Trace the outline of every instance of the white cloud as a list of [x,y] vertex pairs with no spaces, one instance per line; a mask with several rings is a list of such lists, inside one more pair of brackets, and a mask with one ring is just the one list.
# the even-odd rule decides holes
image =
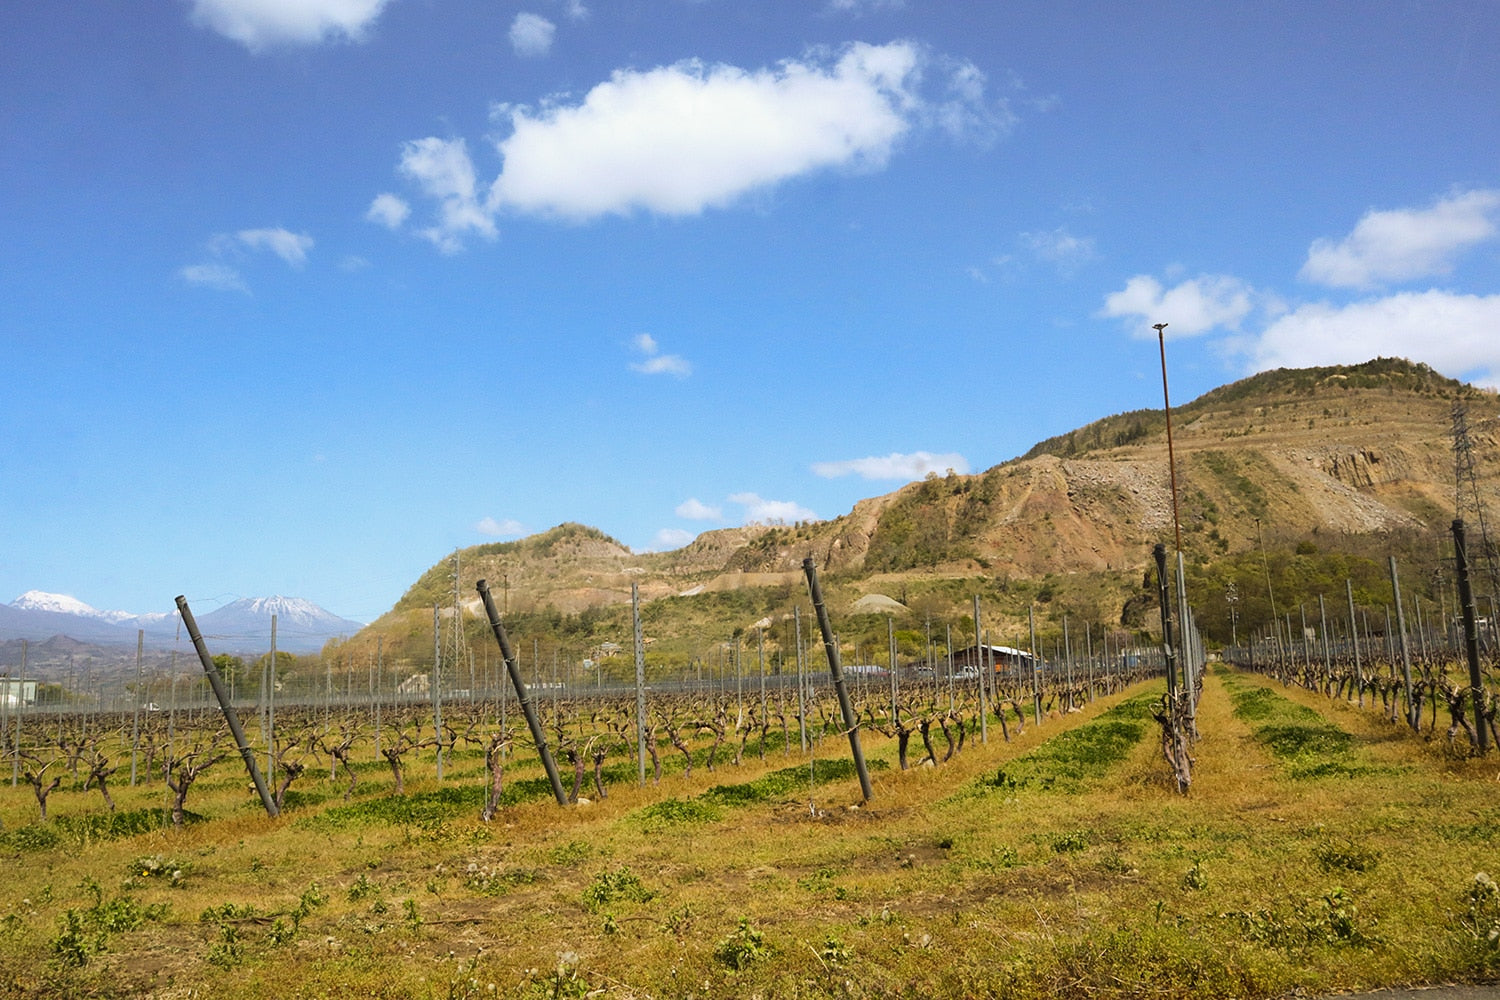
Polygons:
[[900,453],[849,460],[814,463],[811,468],[815,475],[825,478],[836,478],[853,474],[867,480],[912,480],[924,478],[928,473],[943,474],[950,470],[960,474],[967,474],[969,470],[968,462],[961,454],[953,453],[939,454],[920,451],[907,454]]
[[676,549],[688,544],[696,537],[692,532],[677,528],[663,528],[657,532],[652,541],[652,550],[661,551]]
[[1496,216],[1500,213],[1500,190],[1473,190],[1439,200],[1431,208],[1369,211],[1343,241],[1315,240],[1298,277],[1332,287],[1366,289],[1387,283],[1447,275],[1462,252],[1497,236]]
[[279,257],[290,266],[299,268],[305,264],[308,251],[315,245],[311,236],[304,234],[296,234],[282,228],[243,229],[236,234],[240,243],[249,249],[270,251]]
[[1238,279],[1222,275],[1206,275],[1185,281],[1167,290],[1154,277],[1138,275],[1129,280],[1124,289],[1107,296],[1101,316],[1137,320],[1135,335],[1149,336],[1155,323],[1168,323],[1166,333],[1169,338],[1191,336],[1207,332],[1216,328],[1235,329],[1253,309],[1252,288]]
[[705,504],[694,498],[689,498],[675,508],[674,512],[678,517],[690,520],[718,521],[723,519],[723,513],[722,508]]
[[555,31],[555,25],[542,16],[527,12],[521,12],[516,15],[509,30],[509,40],[516,54],[523,57],[538,57],[547,55],[550,51]]
[[399,229],[408,217],[411,210],[407,202],[392,193],[382,193],[373,198],[364,218],[393,230]]
[[660,355],[633,363],[629,366],[634,371],[645,374],[668,374],[681,378],[686,377],[691,374],[692,368],[689,362],[677,355]]
[[732,495],[728,498],[731,502],[741,505],[745,508],[744,517],[746,521],[768,524],[778,524],[816,520],[816,515],[810,510],[792,501],[767,500],[754,493],[745,492]]
[[860,14],[869,11],[902,9],[905,5],[905,0],[828,0],[828,9],[835,12]]
[[278,44],[316,44],[335,37],[358,41],[378,17],[389,0],[192,0],[191,16],[194,22],[242,44],[253,52]]
[[642,209],[666,215],[689,215],[728,204],[750,191],[824,168],[881,166],[910,125],[919,58],[918,49],[904,42],[884,46],[852,45],[831,66],[812,59],[755,71],[691,61],[645,71],[620,70],[573,106],[554,99],[538,109],[515,107],[501,109],[512,133],[499,144],[505,167],[493,187],[496,203],[521,211],[584,219]]
[[632,348],[643,356],[643,360],[631,363],[629,367],[633,370],[645,374],[669,374],[682,378],[692,374],[692,364],[677,354],[659,354],[659,346],[651,335],[643,333],[632,339]]
[[587,6],[580,0],[562,0],[562,5],[567,16],[575,22],[587,20],[590,16],[590,12]]
[[[730,205],[751,193],[821,170],[880,169],[902,139],[921,126],[940,128],[962,137],[987,140],[1010,125],[1009,112],[984,101],[984,77],[971,63],[930,58],[913,42],[895,42],[881,46],[855,42],[836,52],[819,48],[804,57],[757,70],[692,61],[646,70],[620,70],[579,99],[563,94],[544,99],[538,106],[499,105],[492,114],[507,134],[495,144],[503,163],[499,176],[481,194],[464,141],[431,137],[406,143],[399,169],[438,202],[438,220],[424,235],[445,251],[457,251],[471,234],[494,238],[496,217],[503,211],[580,220],[641,211],[680,217]],[[930,99],[922,93],[924,69],[932,69],[941,93]]]
[[435,225],[420,232],[443,252],[455,252],[462,248],[462,238],[473,232],[487,239],[496,239],[497,233],[490,210],[478,201],[476,173],[463,139],[446,140],[431,137],[404,143],[400,166],[401,172],[418,184],[424,193],[438,202],[438,219]]
[[492,537],[518,536],[524,533],[524,526],[518,521],[511,519],[498,520],[492,517],[486,516],[475,525],[475,529],[478,533]]
[[1019,236],[1020,244],[1040,259],[1055,265],[1062,271],[1070,271],[1097,257],[1093,238],[1073,236],[1064,226],[1052,231],[1021,232]]
[[248,294],[249,289],[236,269],[227,265],[215,263],[206,263],[186,266],[180,269],[179,276],[188,283],[223,291],[236,291]]
[[1479,296],[1433,291],[1400,294],[1339,306],[1322,303],[1304,305],[1272,322],[1250,348],[1253,370],[1359,363],[1377,356],[1397,356],[1423,361],[1452,376],[1482,371],[1479,381],[1492,387],[1500,384],[1500,295]]

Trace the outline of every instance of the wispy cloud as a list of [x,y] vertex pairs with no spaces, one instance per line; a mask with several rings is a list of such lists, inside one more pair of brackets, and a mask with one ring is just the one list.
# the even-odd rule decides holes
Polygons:
[[1440,200],[1429,208],[1370,211],[1363,216],[1349,235],[1340,240],[1321,239],[1314,241],[1298,277],[1334,288],[1370,289],[1384,284],[1448,275],[1460,254],[1500,234],[1496,220],[1500,213],[1500,189],[1465,191]]
[[942,474],[950,471],[960,474],[969,473],[969,463],[960,453],[935,454],[923,451],[908,454],[894,453],[887,455],[847,460],[814,463],[811,468],[815,475],[825,478],[837,478],[854,474],[865,480],[896,480],[909,481],[923,478],[930,473]]
[[1167,338],[1199,335],[1217,329],[1234,330],[1254,309],[1253,289],[1241,280],[1226,275],[1205,275],[1182,282],[1171,288],[1166,288],[1155,278],[1145,274],[1130,278],[1124,289],[1108,296],[1100,316],[1130,320],[1136,336],[1150,336],[1154,323],[1167,323]]
[[305,264],[308,252],[313,248],[314,240],[310,235],[293,233],[283,228],[244,229],[236,233],[236,239],[248,249],[269,251],[279,257],[290,266],[300,268]]
[[677,528],[663,528],[656,533],[652,541],[652,551],[665,551],[679,548],[693,541],[696,535],[689,531]]
[[403,148],[400,171],[420,186],[422,192],[437,202],[438,216],[435,223],[421,231],[421,235],[444,252],[452,253],[462,248],[464,237],[474,233],[486,239],[496,239],[497,232],[491,211],[479,201],[476,174],[463,139],[446,140],[430,137],[406,143]]
[[705,504],[694,498],[689,498],[675,508],[674,512],[678,517],[690,520],[717,521],[723,520],[723,511],[721,507]]
[[381,193],[374,198],[366,212],[365,218],[393,230],[399,229],[409,216],[411,211],[408,203],[398,196],[390,193]]
[[579,98],[559,93],[534,106],[499,105],[492,114],[506,135],[495,144],[503,168],[485,192],[478,189],[475,168],[463,140],[428,137],[405,144],[399,169],[437,203],[437,219],[428,235],[438,247],[451,251],[476,234],[492,239],[497,215],[507,212],[582,221],[637,212],[683,217],[730,205],[748,195],[821,170],[880,170],[903,140],[924,127],[983,141],[1008,129],[1011,118],[1000,102],[986,100],[984,75],[969,62],[933,57],[912,42],[894,42],[886,45],[852,44],[836,51],[822,48],[772,67],[751,70],[690,60],[648,70],[620,70]]
[[197,24],[242,44],[253,52],[280,45],[308,45],[339,39],[354,41],[362,40],[389,0],[191,0],[191,19]]
[[249,289],[238,271],[230,266],[217,263],[205,263],[185,266],[178,271],[179,276],[188,283],[221,291],[233,291],[249,294]]
[[481,534],[492,537],[512,537],[522,535],[525,530],[521,523],[513,519],[496,519],[487,515],[474,526],[476,531]]
[[791,501],[765,499],[752,492],[744,492],[731,495],[728,499],[744,508],[744,519],[749,523],[780,524],[816,520],[816,515],[809,509]]
[[661,354],[659,346],[653,337],[645,333],[636,336],[632,342],[632,349],[642,356],[642,360],[630,363],[631,370],[645,374],[669,374],[683,379],[692,373],[691,363],[676,354]]
[[1018,235],[1019,243],[1037,258],[1056,267],[1060,271],[1066,274],[1097,258],[1095,242],[1092,238],[1075,236],[1063,227],[1054,230],[1023,232]]
[[523,57],[539,57],[547,55],[550,51],[556,29],[554,23],[539,15],[527,12],[519,12],[514,19],[508,33],[509,40],[516,54]]

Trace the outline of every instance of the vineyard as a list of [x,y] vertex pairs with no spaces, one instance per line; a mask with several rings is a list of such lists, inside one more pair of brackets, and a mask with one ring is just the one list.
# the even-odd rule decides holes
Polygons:
[[973,672],[892,659],[893,671],[849,671],[841,693],[812,643],[795,674],[748,671],[633,690],[483,680],[440,697],[328,684],[321,697],[236,705],[233,728],[210,698],[185,698],[130,711],[34,709],[5,716],[9,781],[0,792],[0,852],[11,889],[0,918],[0,992],[13,996],[520,997],[1063,995],[1265,996],[1492,977],[1500,970],[1500,891],[1492,877],[1500,833],[1496,753],[1481,755],[1480,733],[1495,727],[1492,673],[1476,708],[1456,636],[1422,632],[1405,651],[1388,635],[1305,631],[1297,643],[1269,627],[1217,664],[1195,655],[1163,660],[1160,648],[1110,648],[1051,662],[1001,659]]

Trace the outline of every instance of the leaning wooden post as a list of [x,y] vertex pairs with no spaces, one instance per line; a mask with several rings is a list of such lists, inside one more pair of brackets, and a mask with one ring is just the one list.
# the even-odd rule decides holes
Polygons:
[[1462,519],[1455,519],[1451,525],[1455,544],[1456,571],[1464,632],[1465,650],[1469,666],[1475,725],[1477,753],[1482,757],[1487,752],[1488,744],[1487,730],[1484,709],[1485,691],[1482,678],[1478,642],[1476,610],[1470,579],[1466,550],[1465,527]]
[[568,795],[564,789],[554,761],[546,742],[545,732],[521,676],[520,670],[486,581],[481,579],[476,586],[483,602],[490,626],[499,646],[507,671],[558,804],[564,806],[568,805]]
[[858,724],[845,684],[838,647],[824,603],[813,558],[804,558],[803,566],[826,651],[830,672],[849,739],[853,759],[858,775],[864,800],[868,803],[873,797],[872,785],[863,755],[859,737]]
[[197,652],[214,694],[217,699],[235,742],[268,815],[273,818],[279,816],[279,810],[269,789],[256,763],[254,754],[247,742],[243,729],[232,707],[221,676],[209,653],[184,596],[179,595],[175,600],[185,626]]

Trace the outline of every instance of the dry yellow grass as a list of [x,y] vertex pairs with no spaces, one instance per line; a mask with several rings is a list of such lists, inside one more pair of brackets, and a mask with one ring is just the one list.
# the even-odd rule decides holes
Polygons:
[[[1235,712],[1230,692],[1272,686],[1262,678],[1211,675],[1206,683],[1191,794],[1175,794],[1149,717],[1121,760],[1092,767],[1068,788],[998,782],[1060,733],[1135,718],[1109,711],[1147,691],[1106,698],[1003,741],[997,727],[942,766],[896,770],[892,741],[866,735],[867,754],[877,763],[873,801],[861,804],[855,781],[791,789],[742,805],[704,794],[713,785],[750,783],[806,760],[780,751],[688,777],[671,770],[658,785],[613,784],[607,799],[564,809],[543,798],[508,807],[488,826],[467,805],[444,805],[427,760],[408,779],[408,801],[432,808],[403,822],[378,810],[391,801],[389,775],[370,760],[351,808],[325,770],[298,785],[314,801],[267,820],[231,760],[206,776],[188,806],[209,818],[183,829],[25,851],[9,839],[0,863],[10,891],[0,913],[0,991],[22,996],[303,997],[624,996],[1269,996],[1495,974],[1500,965],[1463,924],[1474,873],[1496,866],[1495,762],[1456,762],[1383,721],[1277,685],[1272,696],[1314,709],[1352,734],[1351,774],[1298,780]],[[70,910],[83,915],[101,899],[165,906],[165,914],[107,934],[103,949],[75,968],[54,953]],[[6,837],[32,824],[36,809],[26,786],[0,790]],[[470,751],[451,758],[442,788],[475,787],[483,780],[482,759]],[[97,794],[59,791],[52,807],[58,819],[100,809]],[[116,791],[121,810],[161,805],[160,784]],[[184,875],[142,874],[131,863],[159,856]],[[847,743],[831,736],[816,747],[823,760],[847,757]],[[507,774],[511,782],[540,773],[522,755]]]

